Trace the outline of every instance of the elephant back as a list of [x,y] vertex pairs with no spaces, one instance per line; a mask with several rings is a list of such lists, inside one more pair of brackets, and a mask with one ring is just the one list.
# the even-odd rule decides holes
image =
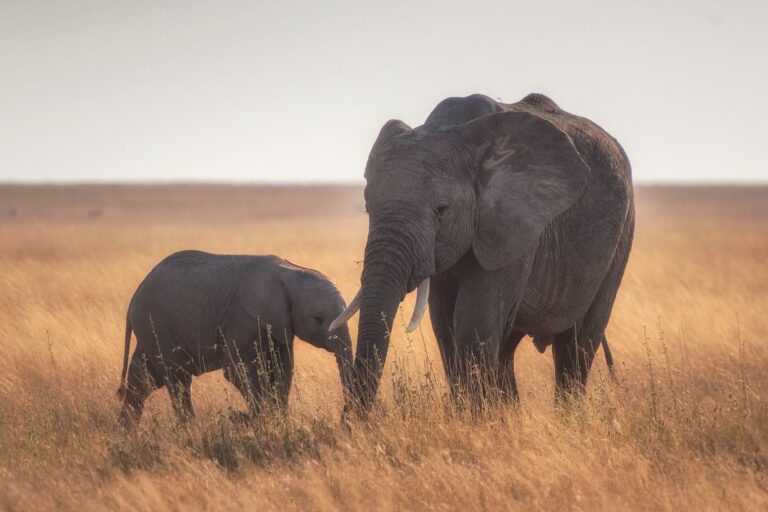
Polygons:
[[216,336],[231,301],[236,292],[235,263],[231,258],[195,251],[182,251],[171,255],[159,263],[149,274],[138,288],[131,302],[129,314],[131,324],[138,337],[164,345],[185,346],[200,343],[215,343]]
[[430,128],[443,129],[460,125],[480,117],[502,111],[500,105],[495,101],[487,96],[480,94],[475,94],[465,97],[454,97],[448,98],[440,102],[432,111],[423,126]]

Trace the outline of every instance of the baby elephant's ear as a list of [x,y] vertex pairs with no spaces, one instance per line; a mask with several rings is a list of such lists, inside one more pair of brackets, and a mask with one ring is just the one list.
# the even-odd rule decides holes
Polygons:
[[262,269],[253,269],[245,272],[240,278],[238,288],[240,303],[251,318],[252,322],[260,324],[265,329],[267,325],[271,326],[274,340],[283,343],[287,343],[285,336],[285,330],[291,328],[291,305],[289,296],[281,280]]
[[535,248],[542,232],[556,217],[571,207],[581,196],[586,186],[590,170],[575,147],[569,136],[550,122],[531,113],[519,111],[509,111],[485,116],[469,122],[459,127],[460,136],[473,153],[477,170],[478,210],[477,224],[472,246],[475,254],[482,267],[490,270],[507,266],[518,261]]

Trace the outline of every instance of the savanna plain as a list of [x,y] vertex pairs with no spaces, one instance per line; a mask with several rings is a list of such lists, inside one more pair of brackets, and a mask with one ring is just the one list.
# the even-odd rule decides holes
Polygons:
[[451,406],[435,341],[427,318],[411,336],[403,332],[414,299],[408,296],[398,316],[377,409],[366,423],[340,424],[341,390],[333,356],[296,341],[295,381],[287,417],[276,414],[246,422],[231,420],[246,404],[218,371],[196,379],[192,387],[197,417],[184,425],[175,421],[166,391],[153,393],[139,427],[127,434],[116,423],[126,307],[135,288],[156,262],[175,250],[194,248],[221,253],[276,254],[331,276],[349,300],[358,287],[367,224],[360,187],[282,187],[186,185],[129,186],[4,186],[0,186],[0,510],[193,510],[200,509],[361,510],[768,510],[768,188],[638,187],[636,197],[638,216],[635,244],[607,333],[616,359],[616,382],[611,380],[601,354],[593,368],[586,397],[567,408],[555,408],[551,353],[539,354],[529,339],[523,341],[514,360],[521,396],[519,406],[497,405],[476,416]]

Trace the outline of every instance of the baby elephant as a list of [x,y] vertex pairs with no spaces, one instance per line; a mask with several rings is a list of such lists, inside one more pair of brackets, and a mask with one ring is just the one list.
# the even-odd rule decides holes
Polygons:
[[[348,392],[351,380],[352,351],[349,331],[345,326],[329,334],[328,326],[347,306],[333,282],[319,272],[301,267],[275,256],[216,255],[198,251],[183,251],[168,256],[151,271],[139,286],[130,303],[126,320],[125,349],[119,396],[124,400],[119,422],[127,427],[139,419],[146,399],[155,388],[167,386],[177,416],[183,419],[193,416],[190,387],[192,376],[223,368],[225,377],[237,387],[253,410],[260,404],[286,405],[292,379],[294,336],[333,353],[337,362],[344,392]],[[132,330],[136,336],[138,344],[128,367],[128,359]]]

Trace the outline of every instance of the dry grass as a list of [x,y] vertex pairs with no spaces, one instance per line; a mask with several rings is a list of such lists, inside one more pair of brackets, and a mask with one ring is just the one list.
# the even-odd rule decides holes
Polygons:
[[520,409],[500,408],[475,421],[446,406],[442,371],[428,321],[414,338],[405,338],[400,318],[382,392],[382,407],[373,422],[346,430],[339,427],[340,391],[331,356],[297,343],[297,377],[288,421],[270,417],[247,426],[230,423],[227,411],[244,407],[240,396],[215,373],[196,380],[192,390],[199,417],[186,427],[175,425],[165,392],[153,395],[139,430],[128,436],[117,427],[114,392],[118,384],[125,307],[138,282],[161,257],[177,249],[193,248],[230,253],[276,253],[331,275],[349,298],[357,286],[366,227],[359,188],[277,188],[193,186],[121,187],[0,187],[0,195],[0,509],[299,509],[650,509],[654,510],[765,509],[768,505],[768,266],[768,189],[641,189],[638,194],[639,221],[635,247],[609,330],[621,380],[610,384],[602,358],[593,370],[588,398],[570,411],[554,412],[551,359],[524,342],[515,359],[522,398]]

